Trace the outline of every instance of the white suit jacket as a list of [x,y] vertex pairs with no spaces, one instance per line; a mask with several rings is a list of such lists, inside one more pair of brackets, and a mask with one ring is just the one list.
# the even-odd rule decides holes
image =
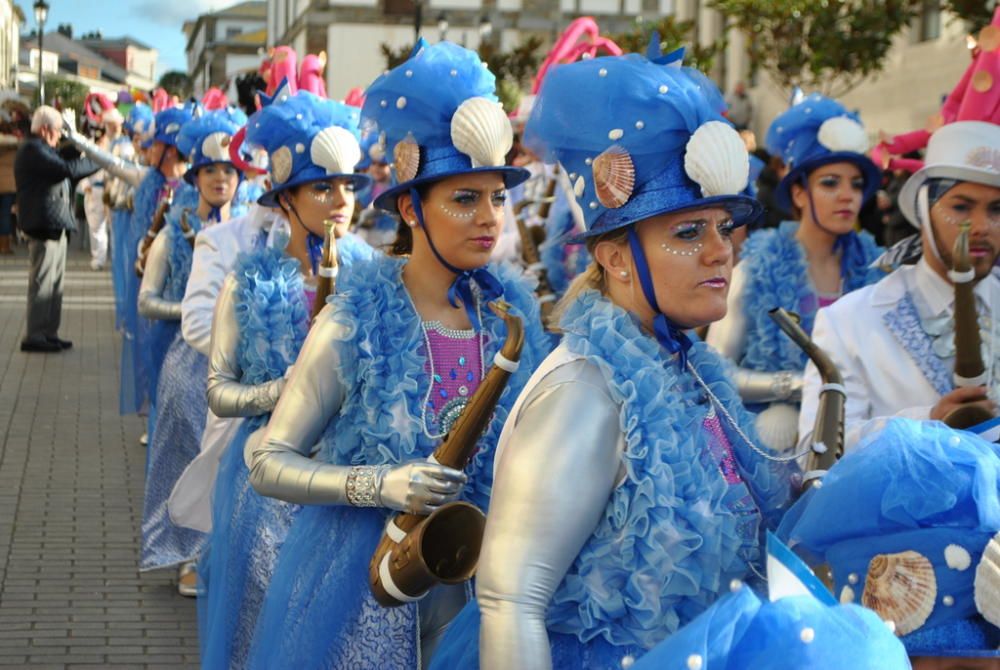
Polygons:
[[[941,396],[954,388],[953,377],[954,357],[940,358],[930,349],[932,342],[923,329],[920,320],[952,312],[954,298],[952,285],[935,273],[922,259],[916,265],[901,267],[877,283],[851,293],[818,312],[812,336],[817,345],[829,354],[843,375],[847,392],[845,438],[847,448],[854,446],[861,437],[881,427],[888,418],[898,416],[928,420],[930,412]],[[805,371],[803,399],[799,421],[800,447],[811,439],[822,382],[815,366],[810,362]],[[983,338],[988,372],[992,368],[989,384],[995,394],[1000,384],[1000,352],[997,324],[993,321],[991,337]],[[976,286],[975,293],[993,316],[1000,307],[1000,282],[996,275],[989,275]]]

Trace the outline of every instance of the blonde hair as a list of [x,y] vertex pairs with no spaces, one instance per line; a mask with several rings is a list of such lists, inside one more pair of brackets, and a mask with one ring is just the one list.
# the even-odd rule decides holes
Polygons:
[[554,309],[551,318],[552,326],[556,327],[561,320],[563,315],[584,291],[591,290],[599,291],[603,295],[607,294],[608,287],[605,269],[597,262],[594,252],[598,244],[605,241],[620,244],[625,244],[630,226],[625,226],[586,240],[586,247],[592,258],[591,262],[583,272],[573,279]]

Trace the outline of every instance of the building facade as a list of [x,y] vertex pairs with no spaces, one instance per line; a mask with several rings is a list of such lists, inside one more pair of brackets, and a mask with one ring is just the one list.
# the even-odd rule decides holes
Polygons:
[[151,47],[130,37],[112,38],[92,37],[80,39],[80,43],[117,65],[125,71],[125,82],[128,86],[147,91],[156,87],[156,72],[158,61],[158,51]]
[[257,70],[263,58],[263,51],[267,43],[267,3],[261,0],[240,3],[219,11],[204,14],[184,24],[184,31],[187,38],[186,52],[189,72],[197,95],[214,86],[230,90],[231,99],[235,77],[242,73]]
[[0,89],[16,89],[19,60],[21,27],[24,22],[24,17],[19,7],[11,0],[0,0]]

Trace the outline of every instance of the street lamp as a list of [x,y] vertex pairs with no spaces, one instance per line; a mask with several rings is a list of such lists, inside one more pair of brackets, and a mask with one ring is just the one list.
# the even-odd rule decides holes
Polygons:
[[38,29],[38,81],[39,105],[44,104],[45,96],[44,90],[43,67],[44,41],[44,25],[47,19],[49,5],[43,0],[36,0],[33,5],[36,22]]
[[449,23],[446,15],[443,11],[438,15],[437,24],[439,31],[439,37],[440,41],[444,41],[446,38],[446,34],[449,27]]

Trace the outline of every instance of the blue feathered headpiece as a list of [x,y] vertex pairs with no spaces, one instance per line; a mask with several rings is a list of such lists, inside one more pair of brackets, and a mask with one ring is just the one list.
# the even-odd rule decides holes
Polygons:
[[386,158],[391,157],[395,186],[381,194],[375,201],[376,207],[395,212],[398,196],[413,187],[458,174],[480,171],[501,173],[508,188],[523,182],[530,175],[526,170],[505,166],[506,155],[512,146],[513,136],[510,122],[495,96],[495,77],[474,52],[449,42],[441,42],[431,45],[420,39],[407,61],[379,77],[368,89],[362,113],[366,130],[382,138]]
[[206,113],[184,124],[177,136],[177,150],[188,159],[190,167],[183,177],[187,182],[192,184],[199,169],[207,165],[221,163],[232,164],[228,148],[233,136],[240,126],[233,122],[231,115],[223,111]]
[[370,177],[353,172],[361,158],[359,143],[359,109],[344,104],[321,98],[307,91],[300,91],[292,95],[283,94],[255,114],[249,122],[246,139],[250,144],[261,147],[268,153],[273,188],[259,199],[261,205],[276,207],[278,194],[294,186],[314,181],[349,177],[360,190],[370,182]]
[[730,124],[723,119],[715,86],[706,86],[706,79],[666,57],[653,60],[634,54],[624,56],[596,58],[559,66],[547,74],[526,128],[525,143],[547,162],[559,161],[568,173],[576,198],[584,213],[588,236],[601,234],[660,214],[715,205],[729,209],[737,223],[745,223],[758,216],[761,207],[754,199],[739,194],[746,188],[749,165],[745,144]]
[[834,592],[841,602],[857,602],[876,610],[885,620],[891,620],[911,655],[946,656],[997,654],[1000,638],[1000,496],[1000,449],[971,433],[953,430],[938,422],[924,422],[898,418],[841,459],[822,480],[822,486],[807,493],[785,515],[778,534],[819,562],[828,563],[833,571]]
[[769,153],[780,156],[789,170],[778,186],[775,193],[778,205],[788,210],[791,206],[791,186],[804,180],[816,168],[833,163],[848,162],[857,166],[861,171],[865,181],[863,200],[867,201],[877,191],[882,173],[865,154],[868,147],[868,137],[858,114],[849,111],[837,101],[815,93],[804,98],[774,120],[767,133],[765,144]]
[[177,146],[177,137],[182,127],[194,118],[198,110],[198,105],[188,104],[183,106],[168,108],[156,114],[154,122],[155,131],[152,138],[153,142],[160,142],[169,146]]

